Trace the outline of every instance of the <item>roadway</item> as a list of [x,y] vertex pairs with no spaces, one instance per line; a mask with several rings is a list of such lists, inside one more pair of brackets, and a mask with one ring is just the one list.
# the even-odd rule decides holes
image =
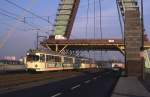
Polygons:
[[85,72],[85,74],[80,76],[56,82],[47,84],[45,85],[34,87],[22,90],[11,92],[3,94],[0,94],[0,97],[109,97],[114,86],[118,78],[119,73],[111,70],[107,70],[107,71],[93,73]]

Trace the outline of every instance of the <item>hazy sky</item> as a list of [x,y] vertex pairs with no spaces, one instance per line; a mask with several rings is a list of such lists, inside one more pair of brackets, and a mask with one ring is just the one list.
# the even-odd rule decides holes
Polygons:
[[[38,28],[41,35],[46,35],[48,36],[51,32],[52,28],[51,24],[36,17],[10,4],[4,0],[0,0],[0,56],[5,56],[10,55],[10,56],[14,55],[18,57],[20,57],[24,55],[27,50],[31,48],[35,48],[36,44],[36,29]],[[102,22],[103,38],[121,38],[121,33],[120,29],[119,20],[116,7],[115,0],[101,0],[102,2]],[[72,38],[86,38],[86,33],[89,38],[94,38],[94,25],[93,27],[94,22],[94,18],[93,20],[94,14],[94,0],[90,0],[89,15],[89,20],[88,29],[87,33],[86,30],[87,14],[86,16],[87,8],[87,4],[88,6],[87,0],[81,0],[80,6],[77,15],[72,32],[71,37]],[[31,11],[36,14],[48,20],[48,15],[50,20],[54,25],[54,21],[58,5],[59,0],[9,0],[24,8]],[[149,10],[150,8],[149,3],[150,5],[150,0],[144,0],[144,6],[145,26],[148,36],[150,36],[150,19],[149,21],[150,14]],[[95,38],[99,38],[101,34],[100,35],[99,22],[99,9],[98,0],[95,0],[96,4],[96,28],[95,26],[96,33],[95,31],[96,36]],[[23,21],[25,16],[25,21],[27,24],[23,23]],[[6,13],[6,11],[10,12],[11,14]],[[15,20],[14,17],[18,19],[19,20]],[[32,25],[32,27],[28,25],[28,24]],[[9,16],[4,16],[7,14]],[[10,16],[12,17],[7,17]]]

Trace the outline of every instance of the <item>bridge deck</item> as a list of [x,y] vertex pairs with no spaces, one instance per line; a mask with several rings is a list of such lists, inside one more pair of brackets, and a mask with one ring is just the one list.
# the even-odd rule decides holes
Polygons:
[[[118,47],[122,47],[120,46],[124,47],[124,41],[121,39],[77,39],[61,40],[57,40],[50,39],[46,40],[42,42],[41,41],[42,46],[47,47],[49,47],[54,50],[56,49],[56,46],[58,46],[57,50],[58,49],[61,49],[65,47],[66,49],[73,50],[98,50],[102,49],[107,50],[118,50]],[[146,49],[150,48],[150,42],[146,41],[144,42],[145,46],[144,44],[145,49]]]

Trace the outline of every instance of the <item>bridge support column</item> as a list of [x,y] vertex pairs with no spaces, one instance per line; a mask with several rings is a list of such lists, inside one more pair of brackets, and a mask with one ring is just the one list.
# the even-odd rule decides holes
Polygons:
[[139,8],[134,8],[131,10],[126,10],[125,13],[125,56],[127,72],[129,76],[137,76],[142,77],[143,73],[143,67],[144,63],[143,59],[140,55],[141,51],[143,47],[142,38],[142,34],[141,23],[140,19]]

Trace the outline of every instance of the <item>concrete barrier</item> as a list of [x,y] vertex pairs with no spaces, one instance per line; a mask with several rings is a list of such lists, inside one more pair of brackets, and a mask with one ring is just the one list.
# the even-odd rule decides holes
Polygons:
[[3,64],[5,65],[0,65],[0,72],[7,71],[19,71],[17,70],[21,71],[19,70],[25,70],[25,65],[11,65]]

